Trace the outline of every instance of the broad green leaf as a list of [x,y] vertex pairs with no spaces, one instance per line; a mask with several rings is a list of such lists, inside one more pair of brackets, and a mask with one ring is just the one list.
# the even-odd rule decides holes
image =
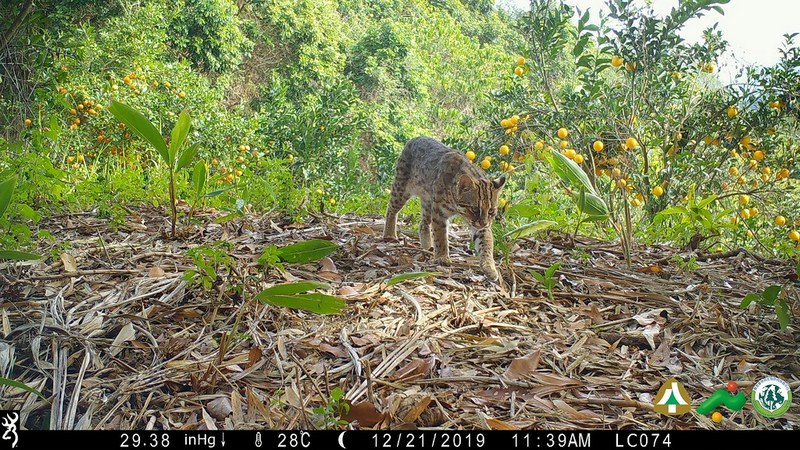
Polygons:
[[[177,155],[179,150],[182,146],[191,128],[191,118],[187,111],[185,110],[180,113],[178,120],[173,129],[171,134],[171,138],[169,146],[169,160],[170,165],[174,164]],[[177,167],[176,170],[180,170],[181,167]],[[188,162],[188,161],[183,165],[184,167]]]
[[582,202],[578,201],[578,206],[581,211],[589,217],[583,220],[591,221],[600,221],[608,219],[609,213],[608,208],[604,200],[594,193],[582,191],[584,193]]
[[782,289],[782,285],[771,285],[764,290],[763,297],[765,301],[771,304],[776,300],[778,296]]
[[52,141],[57,140],[59,135],[61,131],[61,127],[58,118],[54,115],[50,117],[49,122],[48,130],[43,133],[46,137]]
[[18,261],[35,260],[42,258],[42,256],[30,253],[17,251],[5,250],[0,250],[0,260],[14,260]]
[[345,300],[338,297],[317,293],[313,293],[293,295],[261,295],[263,292],[256,297],[258,301],[268,304],[296,309],[301,309],[320,314],[334,314],[341,313],[346,305]]
[[758,301],[761,297],[759,294],[755,293],[751,293],[746,295],[743,299],[740,304],[740,308],[744,309],[745,308],[754,301]]
[[785,331],[788,326],[790,320],[789,311],[789,304],[784,300],[782,299],[777,302],[775,309],[776,313],[781,329]]
[[402,282],[407,280],[420,278],[424,278],[437,275],[440,273],[438,272],[410,272],[396,275],[392,277],[387,281],[386,286],[391,286]]
[[159,130],[142,114],[138,111],[124,104],[114,100],[108,109],[114,115],[116,119],[125,124],[138,135],[150,143],[156,150],[166,163],[171,163],[167,146]]
[[176,165],[175,168],[176,171],[188,166],[197,153],[199,149],[199,144],[193,144],[182,152]]
[[557,225],[557,223],[553,221],[547,220],[540,220],[531,222],[521,226],[509,232],[504,235],[505,238],[518,239],[527,236],[544,229],[550,228]]
[[595,194],[596,193],[586,173],[574,162],[554,149],[550,153],[550,155],[547,159],[553,169],[559,177],[573,186],[577,189],[584,188],[588,193]]
[[201,196],[204,189],[207,177],[207,173],[205,163],[202,161],[198,161],[195,165],[192,172],[192,179],[195,190],[196,196],[199,197]]
[[42,393],[35,389],[21,382],[14,380],[2,377],[0,377],[0,385],[5,385],[14,387],[19,388],[36,395],[46,401],[46,397]]
[[278,255],[282,261],[290,263],[305,263],[319,260],[326,256],[330,255],[338,249],[338,245],[326,240],[314,239],[289,245],[278,249]]
[[309,291],[316,289],[326,289],[330,288],[330,285],[324,283],[313,281],[303,281],[299,282],[286,283],[273,286],[262,291],[255,297],[258,298],[262,296],[287,295],[291,295]]
[[11,177],[5,180],[0,181],[0,217],[2,217],[5,212],[10,204],[11,199],[15,186],[16,181],[16,177]]

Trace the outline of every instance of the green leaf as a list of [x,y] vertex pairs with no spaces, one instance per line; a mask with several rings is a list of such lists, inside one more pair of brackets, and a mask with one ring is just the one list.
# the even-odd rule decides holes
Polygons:
[[548,268],[545,272],[545,276],[548,278],[552,278],[553,275],[560,266],[560,262],[556,262]]
[[192,180],[195,190],[196,195],[198,198],[201,196],[204,189],[207,177],[207,173],[205,163],[202,161],[198,161],[195,165],[192,172]]
[[36,395],[44,400],[47,400],[43,394],[37,390],[21,382],[14,380],[2,377],[0,377],[0,385],[5,385],[14,387],[19,388]]
[[16,181],[16,177],[12,177],[0,182],[0,217],[2,217],[5,212],[10,204],[12,195],[15,187]]
[[763,293],[763,297],[766,303],[771,304],[776,300],[778,296],[782,289],[782,285],[771,285],[765,289]]
[[545,276],[533,270],[529,270],[532,275],[539,283],[544,284],[545,280],[546,280]]
[[22,261],[42,259],[42,256],[30,253],[17,251],[7,250],[0,250],[0,260],[11,260]]
[[58,118],[54,115],[50,117],[49,122],[48,130],[43,133],[46,137],[52,141],[57,140],[59,135],[61,131],[61,127]]
[[553,149],[547,159],[551,166],[559,177],[573,186],[577,189],[584,188],[588,193],[597,194],[586,174],[575,162]]
[[208,193],[203,196],[206,198],[212,198],[220,195],[226,192],[231,189],[233,188],[231,187],[213,191]]
[[599,221],[606,220],[609,216],[608,208],[604,200],[594,193],[582,191],[584,192],[582,201],[579,200],[578,205],[579,209],[588,216],[585,220],[590,221]]
[[781,299],[776,305],[775,309],[776,313],[781,329],[785,331],[788,326],[790,320],[789,311],[789,305],[785,300]]
[[261,296],[286,295],[291,295],[309,291],[316,289],[326,289],[330,288],[330,285],[324,283],[313,281],[302,281],[300,282],[294,282],[281,284],[273,286],[262,291],[256,296],[257,300]]
[[176,165],[175,168],[176,171],[180,170],[189,165],[197,153],[199,149],[199,144],[193,144],[182,152]]
[[420,278],[424,278],[437,275],[440,273],[438,272],[410,272],[393,276],[387,281],[386,286],[391,286],[402,282],[407,280]]
[[717,195],[710,195],[710,196],[703,199],[698,203],[697,203],[696,207],[701,208],[702,208],[708,205],[712,202],[716,200],[718,197]]
[[170,155],[166,144],[159,130],[142,114],[138,111],[124,104],[114,100],[108,109],[114,115],[116,119],[125,124],[138,135],[150,143],[156,150],[163,160],[171,165]]
[[754,301],[758,301],[761,297],[759,294],[755,293],[751,293],[746,295],[743,299],[740,304],[740,308],[744,309],[745,308]]
[[523,225],[505,234],[504,238],[518,239],[532,234],[541,230],[547,229],[557,225],[557,223],[553,221],[549,220],[540,220],[532,222]]
[[305,263],[319,260],[326,256],[330,255],[338,249],[339,246],[330,241],[317,239],[313,239],[289,245],[278,249],[278,255],[282,261],[290,263]]
[[[187,137],[191,127],[191,118],[187,111],[183,110],[180,114],[178,120],[173,129],[171,134],[171,138],[169,146],[169,163],[173,164],[177,155],[179,150],[182,146]],[[180,170],[181,167],[177,167],[176,170]],[[188,164],[188,160],[184,165]]]
[[296,309],[301,309],[320,314],[334,314],[341,313],[346,305],[345,300],[334,296],[317,293],[313,293],[293,295],[262,295],[263,292],[256,296],[257,300],[263,303]]

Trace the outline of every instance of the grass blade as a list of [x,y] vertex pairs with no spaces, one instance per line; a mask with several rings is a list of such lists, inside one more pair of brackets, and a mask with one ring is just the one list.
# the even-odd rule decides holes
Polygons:
[[410,272],[393,276],[387,281],[386,286],[391,286],[402,282],[407,280],[420,278],[424,278],[437,275],[440,273],[438,272]]

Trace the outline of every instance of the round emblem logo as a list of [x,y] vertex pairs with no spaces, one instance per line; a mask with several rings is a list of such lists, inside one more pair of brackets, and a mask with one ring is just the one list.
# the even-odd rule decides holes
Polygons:
[[765,417],[774,418],[784,414],[790,407],[792,397],[792,393],[788,384],[784,381],[776,377],[770,376],[760,380],[755,384],[751,393],[751,400],[754,407],[757,412]]

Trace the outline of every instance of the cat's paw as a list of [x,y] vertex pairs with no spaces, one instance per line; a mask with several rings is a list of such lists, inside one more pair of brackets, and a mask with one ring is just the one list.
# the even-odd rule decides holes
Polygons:
[[490,269],[483,269],[486,277],[491,281],[495,283],[500,284],[502,283],[502,279],[499,272],[495,269],[494,268]]
[[452,264],[452,262],[449,256],[445,255],[446,256],[439,256],[434,258],[434,262],[439,265],[446,266],[448,266]]
[[384,235],[382,239],[383,239],[384,242],[398,242],[399,240],[397,235],[396,234],[394,235]]

